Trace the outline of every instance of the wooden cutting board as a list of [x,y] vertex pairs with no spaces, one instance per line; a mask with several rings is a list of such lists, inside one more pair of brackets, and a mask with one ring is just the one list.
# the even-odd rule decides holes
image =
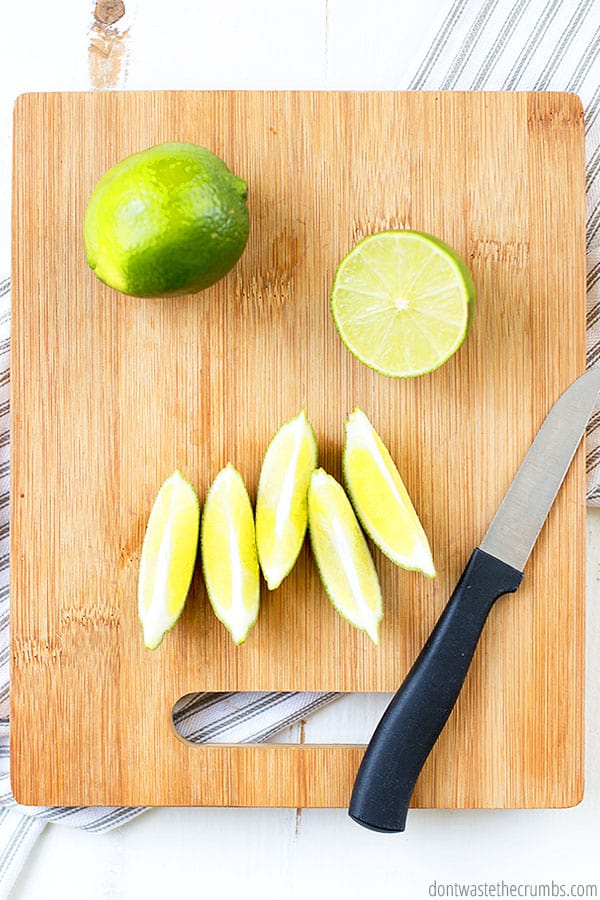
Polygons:
[[[584,368],[584,181],[582,108],[576,96],[555,93],[432,93],[156,92],[25,95],[15,110],[11,570],[11,778],[16,799],[27,804],[346,806],[362,750],[355,746],[192,746],[176,736],[171,711],[179,697],[193,691],[271,690],[390,691],[398,686],[440,613],[473,547],[477,545],[545,414],[558,395]],[[199,571],[181,621],[155,653],[144,650],[135,606],[141,540],[151,505],[162,480],[178,466],[195,483],[202,501],[216,472],[230,460],[241,471],[253,496],[263,454],[276,427],[305,407],[318,437],[321,465],[339,478],[344,418],[358,404],[367,412],[397,461],[431,541],[439,575],[434,581],[403,571],[375,552],[386,602],[379,649],[337,616],[326,599],[307,548],[279,591],[263,591],[261,617],[244,645],[237,649],[211,611]],[[574,805],[582,796],[583,757],[584,549],[584,454],[581,448],[531,558],[520,591],[494,607],[461,698],[417,785],[415,805],[428,807],[537,807]],[[102,173],[124,156],[164,140],[188,140],[207,146],[248,182],[252,234],[242,260],[223,281],[200,295],[149,301],[127,298],[102,285],[86,266],[81,223],[89,194]],[[474,327],[464,346],[441,370],[414,380],[392,380],[369,371],[344,350],[329,315],[328,296],[338,261],[358,239],[376,230],[408,227],[435,233],[460,251],[473,273],[478,299]]]

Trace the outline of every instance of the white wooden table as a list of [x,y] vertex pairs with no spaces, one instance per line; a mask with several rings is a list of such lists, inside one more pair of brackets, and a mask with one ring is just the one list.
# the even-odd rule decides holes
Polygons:
[[[600,889],[600,509],[588,513],[587,775],[585,800],[577,809],[561,811],[412,811],[409,830],[402,836],[380,836],[356,827],[342,810],[155,809],[117,831],[98,836],[50,825],[36,846],[13,894],[17,900],[126,900],[187,896],[304,897],[361,897],[381,891],[394,898],[413,900],[435,895],[432,883],[551,884],[593,883]],[[125,15],[113,24],[94,24],[95,0],[66,0],[61,4],[32,1],[3,4],[1,19],[0,97],[0,272],[8,272],[10,255],[10,168],[12,103],[20,92],[42,90],[80,90],[115,87],[134,89],[290,88],[391,89],[403,86],[403,76],[428,43],[448,4],[445,0],[253,0],[223,0],[212,4],[180,0],[125,0]],[[312,717],[305,726],[305,740],[365,740],[383,705],[380,697],[346,698]],[[109,22],[119,14],[119,0],[98,4],[97,17]]]

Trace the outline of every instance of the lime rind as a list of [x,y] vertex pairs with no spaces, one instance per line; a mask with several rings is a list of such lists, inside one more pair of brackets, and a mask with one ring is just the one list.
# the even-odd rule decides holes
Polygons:
[[[418,571],[431,579],[437,576],[428,539],[397,468],[387,448],[362,409],[358,407],[348,417],[345,424],[345,436],[342,459],[344,482],[357,516],[363,528],[383,554],[398,566],[411,571]],[[414,549],[411,556],[401,552],[387,541],[374,524],[372,513],[357,489],[352,474],[350,461],[352,452],[356,448],[367,451],[378,469],[389,492],[389,506],[400,511],[398,528],[403,524],[410,529],[414,544]]]
[[[366,633],[375,645],[379,645],[379,626],[383,616],[383,604],[379,580],[372,557],[349,500],[342,486],[322,469],[316,469],[312,475],[308,493],[309,531],[313,556],[326,594],[335,610],[352,626]],[[347,582],[346,598],[342,598],[342,591],[338,589],[340,583]],[[348,591],[351,596],[352,611],[348,607]],[[367,589],[370,594],[372,605],[368,601],[366,594]],[[321,503],[326,493],[330,495]]]
[[[256,507],[256,537],[259,562],[269,590],[275,590],[291,571],[297,560],[303,545],[308,523],[307,493],[311,473],[317,466],[318,449],[313,429],[303,408],[297,416],[285,422],[278,430],[268,445],[261,469],[258,485]],[[281,457],[287,450],[288,438],[292,443],[292,453],[283,478],[279,485],[275,476]],[[302,449],[309,451],[304,454],[305,459],[301,460]],[[270,511],[275,507],[274,522]]]
[[[257,621],[260,604],[259,568],[256,547],[254,518],[250,499],[242,476],[229,462],[217,475],[207,493],[201,520],[200,541],[203,573],[209,601],[216,616],[229,631],[235,644],[239,646],[245,641],[251,628]],[[228,596],[222,596],[219,582],[222,572],[224,558],[229,562],[231,576]],[[239,539],[241,532],[246,532],[249,539],[246,545]],[[208,552],[209,542],[215,552]]]
[[[347,348],[359,361],[381,374],[391,377],[415,377],[434,371],[446,362],[460,347],[470,330],[474,312],[475,290],[469,270],[457,254],[441,240],[423,232],[405,230],[381,232],[366,237],[356,244],[342,260],[336,272],[330,300],[331,314],[341,339]],[[402,281],[402,245],[411,242],[417,253],[426,253],[422,269],[412,273],[412,281],[404,285],[410,296],[411,316],[403,316],[398,304],[397,291],[390,291],[390,285]],[[446,277],[437,276],[440,282],[437,289],[427,262],[435,257]],[[454,301],[452,315],[442,316],[439,302],[445,293]],[[420,345],[426,344],[431,351],[425,362],[414,359],[413,352]],[[431,305],[421,302],[435,296],[439,312],[432,312]],[[417,291],[419,277],[427,275],[426,290]],[[365,299],[360,310],[352,299],[358,295]],[[423,325],[432,318],[436,321],[435,329]],[[432,336],[432,330],[440,340],[438,347]],[[391,245],[394,254],[388,253]]]
[[97,183],[88,200],[83,223],[84,246],[88,263],[100,281],[127,295],[147,298],[175,296],[204,290],[217,282],[237,263],[246,246],[249,232],[248,191],[246,183],[229,169],[226,163],[206,148],[184,142],[170,142],[157,145],[129,156],[113,165]]
[[[199,500],[193,487],[177,469],[161,486],[151,510],[142,547],[138,585],[138,614],[142,625],[144,645],[147,649],[154,650],[161,644],[165,634],[172,630],[183,612],[195,568],[198,542],[200,513]],[[183,555],[179,552],[183,544],[182,536],[173,535],[178,518],[181,523],[184,513],[187,518]],[[166,517],[167,527],[160,535],[156,534],[157,525],[164,514],[163,505],[167,497],[170,509]],[[152,595],[147,594],[149,570],[155,557],[157,562],[152,575]],[[177,581],[177,590],[172,589],[173,580]]]

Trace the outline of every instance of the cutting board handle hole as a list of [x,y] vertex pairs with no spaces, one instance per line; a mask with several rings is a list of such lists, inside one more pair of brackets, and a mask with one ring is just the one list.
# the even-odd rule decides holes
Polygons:
[[187,743],[206,744],[265,743],[342,744],[366,744],[391,698],[391,693],[349,693],[249,692],[201,692],[184,694],[172,708],[172,721],[176,734]]

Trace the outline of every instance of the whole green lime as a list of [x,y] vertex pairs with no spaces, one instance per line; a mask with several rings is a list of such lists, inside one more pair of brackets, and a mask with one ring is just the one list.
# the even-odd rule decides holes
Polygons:
[[224,162],[207,149],[190,143],[171,142],[157,145],[126,158],[108,170],[95,187],[86,209],[83,232],[88,263],[99,279],[120,292],[139,297],[160,297],[200,291],[215,283],[234,266],[246,246],[249,229],[246,183],[231,172]]

